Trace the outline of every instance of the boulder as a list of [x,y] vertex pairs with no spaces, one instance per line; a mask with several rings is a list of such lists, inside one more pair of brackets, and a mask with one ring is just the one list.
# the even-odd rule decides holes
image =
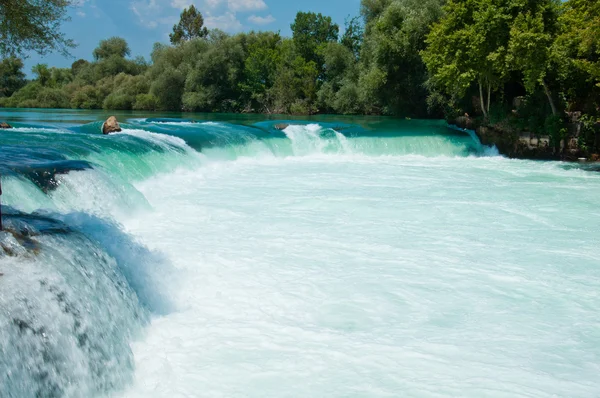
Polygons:
[[466,112],[464,116],[460,116],[455,119],[454,124],[458,127],[464,129],[475,130],[477,127],[475,120],[471,118]]
[[5,122],[0,122],[0,129],[11,129],[12,127],[12,126]]
[[104,135],[116,132],[121,132],[122,130],[115,116],[111,116],[103,123],[102,128],[102,132]]
[[277,130],[281,130],[279,131],[285,130],[288,126],[289,128],[289,124],[282,123],[274,125],[274,128]]

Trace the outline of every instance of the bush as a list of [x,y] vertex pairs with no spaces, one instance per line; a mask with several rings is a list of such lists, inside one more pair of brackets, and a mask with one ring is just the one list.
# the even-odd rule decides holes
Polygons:
[[182,100],[183,104],[182,106],[184,111],[192,112],[195,111],[200,111],[205,110],[206,104],[201,94],[196,92],[186,92],[183,96]]
[[40,106],[38,102],[34,99],[26,99],[28,100],[24,100],[15,105],[17,106],[15,107],[22,108],[40,108]]
[[124,94],[112,93],[104,100],[103,105],[103,109],[108,110],[131,110],[133,106],[134,98],[128,95]]
[[334,107],[335,111],[344,114],[355,114],[360,113],[360,107],[358,89],[356,83],[348,82],[340,88],[336,95],[334,103]]
[[100,109],[102,104],[98,97],[98,93],[95,87],[90,85],[87,85],[75,91],[71,100],[71,107],[77,109]]
[[0,97],[0,108],[12,108],[17,107],[17,105],[15,101],[12,97]]
[[565,138],[567,134],[567,130],[563,121],[560,115],[550,115],[546,117],[544,125],[545,131],[550,137],[550,145],[558,150],[560,147],[560,142]]
[[136,110],[140,110],[153,111],[157,109],[158,101],[154,95],[150,94],[140,94],[136,96],[136,99],[132,109]]
[[61,89],[49,88],[45,88],[40,91],[37,97],[38,106],[42,108],[70,108],[70,103],[69,98],[65,92]]
[[14,101],[15,106],[20,106],[21,103],[28,100],[32,101],[36,100],[38,95],[43,88],[40,83],[34,81],[29,83],[21,89],[15,93],[11,97]]
[[290,109],[290,113],[294,115],[307,115],[315,113],[313,108],[310,104],[308,100],[296,100],[295,102],[291,104]]

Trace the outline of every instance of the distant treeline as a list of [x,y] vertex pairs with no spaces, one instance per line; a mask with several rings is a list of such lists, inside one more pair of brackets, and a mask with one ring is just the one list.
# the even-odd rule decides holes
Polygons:
[[122,37],[103,40],[93,52],[93,61],[78,60],[69,68],[52,68],[40,63],[33,68],[35,79],[27,82],[22,71],[23,63],[17,58],[5,58],[0,65],[0,107],[24,107],[222,112],[375,114],[420,117],[452,117],[466,113],[490,120],[505,118],[518,111],[522,123],[531,130],[555,128],[558,132],[566,111],[582,111],[593,122],[600,113],[600,2],[595,0],[489,0],[362,0],[359,17],[347,19],[343,35],[330,17],[310,12],[299,12],[291,28],[294,36],[286,38],[275,32],[254,32],[231,35],[204,27],[201,13],[192,6],[183,12],[179,24],[174,26],[170,44],[155,44],[150,61],[140,58],[131,59],[128,45]]

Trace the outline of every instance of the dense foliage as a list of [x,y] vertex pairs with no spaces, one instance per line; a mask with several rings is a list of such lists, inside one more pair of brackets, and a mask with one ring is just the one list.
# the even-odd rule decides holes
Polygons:
[[582,111],[590,126],[600,114],[600,3],[595,0],[473,0],[362,0],[360,17],[349,18],[343,30],[325,15],[300,11],[292,25],[292,38],[286,38],[275,32],[253,32],[230,35],[218,30],[207,30],[200,12],[192,6],[184,11],[171,36],[171,45],[156,43],[149,62],[141,58],[131,59],[128,44],[121,37],[103,40],[93,52],[93,61],[78,60],[69,68],[34,67],[35,79],[25,82],[19,59],[9,57],[0,62],[0,105],[7,107],[57,107],[218,112],[381,114],[423,117],[445,115],[448,119],[467,113],[489,122],[511,120],[534,132],[551,129],[560,134],[567,112]]
[[69,49],[74,47],[74,42],[66,38],[60,30],[61,23],[67,19],[67,9],[71,4],[72,0],[0,0],[0,56],[9,56],[22,55],[29,51],[33,51],[43,54],[53,51],[58,51],[64,54],[68,54]]

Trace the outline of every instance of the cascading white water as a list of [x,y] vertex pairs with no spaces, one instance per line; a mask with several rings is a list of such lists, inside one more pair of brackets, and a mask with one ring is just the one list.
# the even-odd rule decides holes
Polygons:
[[119,269],[122,265],[101,247],[82,233],[56,221],[45,221],[43,217],[35,218],[42,224],[52,223],[52,232],[37,231],[24,221],[16,222],[5,214],[5,228],[12,231],[24,229],[23,239],[35,245],[35,249],[27,249],[9,233],[0,232],[0,246],[11,248],[10,252],[18,257],[0,256],[1,287],[0,300],[0,354],[0,397],[71,397],[94,396],[107,391],[122,388],[131,382],[134,367],[129,342],[137,336],[148,315],[139,305],[138,298]]
[[293,141],[294,157],[243,159],[157,177],[137,185],[164,224],[135,219],[128,227],[148,245],[165,251],[184,278],[171,290],[180,311],[154,321],[146,339],[135,343],[136,381],[123,397],[210,396],[278,397],[337,396],[593,397],[600,388],[596,375],[600,349],[597,333],[597,260],[600,253],[592,231],[600,216],[590,205],[597,203],[598,176],[580,171],[565,171],[559,164],[515,161],[494,157],[367,156],[358,152],[328,153],[310,125],[303,137],[300,129],[285,134]]
[[[60,185],[46,194],[19,176],[3,177],[5,203],[28,212],[41,208],[74,231],[68,235],[43,235],[43,256],[23,259],[23,274],[11,272],[19,266],[14,259],[0,259],[0,292],[8,284],[11,295],[0,294],[1,307],[28,317],[21,328],[4,311],[0,320],[1,335],[11,337],[0,345],[0,353],[21,353],[0,364],[0,369],[15,369],[20,378],[4,378],[0,392],[14,397],[56,388],[56,396],[170,397],[175,396],[239,397],[455,396],[474,397],[595,397],[600,388],[596,375],[600,361],[598,258],[600,254],[597,236],[600,176],[554,163],[518,161],[497,157],[467,137],[441,135],[353,136],[316,125],[290,126],[280,135],[237,137],[235,125],[188,125],[182,133],[190,142],[207,128],[220,132],[218,137],[203,140],[195,152],[178,138],[132,129],[112,138],[110,150],[94,152],[83,157],[99,167],[58,176]],[[79,346],[75,314],[85,313],[85,327],[97,327],[93,349]],[[158,149],[135,153],[117,146],[130,139]],[[116,358],[98,374],[96,357]],[[92,217],[89,213],[120,222],[126,234],[112,222]],[[73,311],[66,311],[59,296],[62,291]],[[36,364],[35,371],[24,371],[27,360]],[[21,296],[35,304],[25,311]],[[145,329],[140,328],[149,312],[152,321]],[[45,332],[57,338],[46,346]],[[40,364],[46,349],[53,355]]]

